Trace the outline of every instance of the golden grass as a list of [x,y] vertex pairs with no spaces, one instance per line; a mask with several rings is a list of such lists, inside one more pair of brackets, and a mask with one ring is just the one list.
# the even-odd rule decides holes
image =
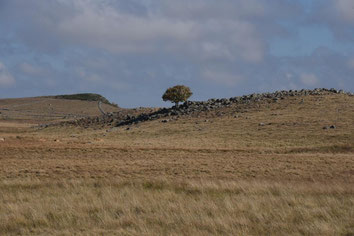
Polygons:
[[[222,149],[248,152],[275,153],[312,152],[328,153],[353,152],[354,142],[354,98],[346,95],[327,95],[323,96],[313,96],[288,98],[276,103],[261,102],[249,105],[237,105],[205,113],[197,114],[191,117],[185,117],[162,124],[160,120],[133,125],[126,131],[126,126],[115,128],[111,131],[109,127],[105,129],[84,129],[70,126],[62,128],[51,127],[40,132],[35,132],[28,134],[36,138],[46,138],[50,140],[59,139],[64,143],[71,143],[82,144],[89,143],[101,146],[108,146],[124,148],[149,148],[172,149],[176,148],[207,149],[217,150]],[[323,126],[335,125],[336,129],[323,130]],[[218,112],[222,116],[216,116]],[[262,122],[265,126],[259,126]]]
[[[48,122],[65,120],[68,115],[72,120],[74,115],[78,118],[88,116],[97,116],[101,114],[97,107],[97,102],[93,101],[85,101],[61,99],[48,98],[44,97],[35,97],[31,98],[22,98],[4,99],[0,99],[0,107],[1,109],[0,120],[16,121],[17,123],[22,122],[43,123]],[[102,104],[103,109],[107,112],[111,112],[119,110],[118,108],[107,104]]]
[[[326,95],[288,98],[277,103],[264,102],[248,105],[234,106],[162,123],[158,120],[128,127],[97,129],[85,129],[71,126],[63,127],[52,127],[42,130],[31,128],[24,124],[16,126],[12,123],[0,122],[0,136],[6,139],[0,143],[0,235],[201,235],[354,235],[354,97],[343,95]],[[326,125],[336,125],[336,129],[323,130]]]
[[24,181],[1,181],[0,186],[0,234],[39,235],[155,235],[213,235],[217,234],[228,235],[352,235],[354,231],[354,190],[353,185],[333,185],[310,183],[305,184],[293,183],[282,184],[259,181],[255,182],[235,181],[202,181],[173,182],[157,180],[145,181],[123,181],[107,180],[45,181],[28,180]]
[[0,178],[15,179],[33,177],[43,179],[105,178],[130,179],[147,179],[162,176],[171,180],[198,179],[226,179],[230,180],[241,179],[279,180],[294,181],[349,182],[354,183],[354,159],[352,153],[306,153],[278,154],[250,153],[231,150],[192,149],[132,148],[119,148],[84,145],[80,146],[72,146],[54,142],[50,145],[41,142],[36,146],[20,146],[3,147],[2,152],[0,170]]

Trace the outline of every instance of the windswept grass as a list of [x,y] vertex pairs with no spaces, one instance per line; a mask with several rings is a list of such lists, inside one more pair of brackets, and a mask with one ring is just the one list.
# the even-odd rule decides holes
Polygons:
[[[185,116],[162,123],[157,120],[127,127],[109,128],[94,127],[87,129],[72,126],[47,128],[39,131],[26,125],[20,126],[7,122],[0,122],[0,133],[3,138],[0,144],[0,235],[317,235],[333,235],[354,236],[354,97],[338,94],[325,96],[312,96],[287,98],[276,103],[264,102],[241,106],[233,106],[190,116]],[[50,99],[50,103],[62,112],[93,114],[93,108],[97,110],[96,103],[56,99]],[[42,112],[43,104],[36,100],[34,104],[22,104],[20,112],[30,108]],[[3,104],[14,107],[19,101],[5,100]],[[336,128],[322,129],[330,125]]]
[[211,235],[215,234],[234,235],[352,235],[354,231],[354,187],[350,185],[329,185],[310,183],[305,184],[291,183],[250,182],[200,181],[174,182],[154,180],[146,181],[125,182],[104,180],[52,182],[24,181],[1,181],[0,186],[0,235],[6,235],[15,234],[26,235],[32,234],[37,235],[55,234],[60,235],[96,235],[100,234],[121,235]]

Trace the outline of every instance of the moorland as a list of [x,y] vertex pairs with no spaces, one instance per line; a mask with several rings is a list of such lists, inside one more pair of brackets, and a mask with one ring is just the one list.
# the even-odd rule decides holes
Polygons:
[[[59,97],[0,99],[0,235],[237,235],[354,235],[354,95],[326,90],[316,94],[288,96],[277,99],[252,99],[248,102],[234,102],[204,110],[198,110],[187,113],[177,113],[164,117],[126,124],[113,119],[103,119],[96,102]],[[124,109],[104,102],[103,108],[107,113],[138,117],[142,113],[157,112],[158,108]],[[84,122],[95,120],[104,122]]]

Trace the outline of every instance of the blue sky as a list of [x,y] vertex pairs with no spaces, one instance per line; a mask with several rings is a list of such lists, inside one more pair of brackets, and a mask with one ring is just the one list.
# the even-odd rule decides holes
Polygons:
[[0,98],[34,96],[90,92],[99,93],[123,107],[156,106],[170,106],[162,101],[161,97],[166,88],[179,84],[190,86],[193,92],[192,100],[205,100],[211,98],[231,97],[255,92],[322,87],[343,89],[354,92],[354,0],[206,0],[79,0],[0,0]]

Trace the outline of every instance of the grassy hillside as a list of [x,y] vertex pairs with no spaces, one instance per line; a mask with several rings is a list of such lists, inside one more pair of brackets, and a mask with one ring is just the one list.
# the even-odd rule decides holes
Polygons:
[[60,99],[76,100],[89,101],[100,101],[103,103],[109,104],[112,105],[106,98],[99,94],[89,93],[83,93],[79,94],[61,95],[52,96],[53,98]]
[[292,96],[276,101],[272,99],[220,107],[207,111],[196,112],[186,115],[179,115],[117,127],[94,122],[86,128],[72,124],[53,126],[44,129],[30,128],[24,124],[0,122],[0,185],[0,235],[47,235],[95,235],[99,234],[116,235],[315,235],[354,235],[354,148],[354,96],[333,93],[324,95]]
[[[97,116],[101,114],[98,109],[97,102],[98,101],[92,100],[68,99],[70,98],[62,99],[50,97],[35,97],[31,98],[0,99],[0,121],[15,122],[40,123],[55,122],[65,120],[70,120],[90,116]],[[109,112],[117,111],[121,108],[105,103],[101,105],[105,111]]]
[[[343,94],[329,94],[331,95],[290,97],[276,102],[270,101],[264,101],[247,104],[236,104],[226,107],[222,107],[209,111],[205,111],[183,116],[176,116],[119,127],[106,127],[113,132],[104,133],[105,142],[114,144],[118,141],[120,146],[141,147],[179,148],[210,149],[268,152],[349,152],[353,152],[354,137],[354,97]],[[62,129],[64,137],[67,131],[73,130],[70,125]],[[97,132],[96,137],[102,137],[103,133]],[[53,126],[48,132],[57,128]],[[92,128],[96,127],[93,122]],[[336,127],[332,130],[330,126]]]

